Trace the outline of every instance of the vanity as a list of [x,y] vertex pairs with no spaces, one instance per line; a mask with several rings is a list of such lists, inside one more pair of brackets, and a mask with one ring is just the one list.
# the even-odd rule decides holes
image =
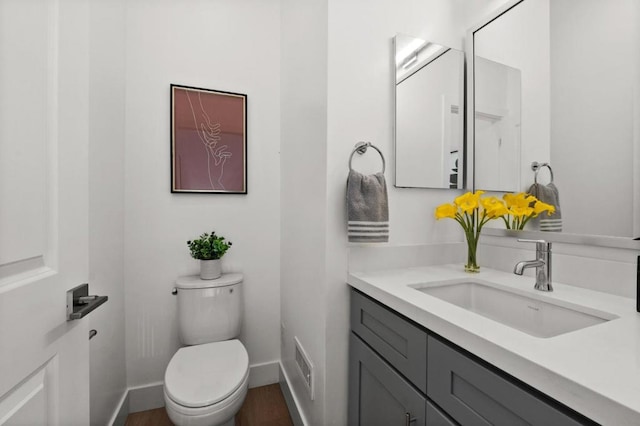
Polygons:
[[445,265],[349,274],[348,282],[351,287],[349,382],[349,424],[376,425],[536,424],[549,425],[609,424],[640,424],[640,319],[629,299],[556,283],[554,293],[544,293],[533,289],[533,279],[490,269],[471,275],[462,271],[461,265]]
[[[522,238],[573,245],[563,253],[566,263],[558,268],[574,286],[553,281],[553,292],[534,290],[535,278],[484,268],[477,274],[466,274],[460,264],[349,273],[347,281],[351,288],[349,379],[349,425],[517,425],[640,424],[640,317],[631,298],[588,290],[596,279],[603,289],[620,276],[606,268],[621,268],[617,263],[604,264],[594,275],[594,268],[581,269],[576,259],[603,248],[637,250],[640,231],[640,172],[638,168],[637,106],[640,102],[636,84],[640,76],[636,38],[640,7],[631,1],[586,2],[575,0],[509,0],[467,32],[465,54],[435,43],[398,34],[395,39],[395,187],[481,190],[496,193],[531,191],[533,183],[556,189],[555,210],[563,209],[558,233],[531,221],[523,231],[504,230],[501,220],[484,228],[483,234],[499,239]],[[538,288],[551,291],[551,263],[545,257],[546,275],[538,275]],[[593,258],[615,262],[629,256],[619,252]],[[509,258],[511,247],[507,243],[493,260]],[[519,262],[518,274],[535,262]],[[545,166],[544,181],[537,174]],[[615,212],[599,205],[617,206]]]

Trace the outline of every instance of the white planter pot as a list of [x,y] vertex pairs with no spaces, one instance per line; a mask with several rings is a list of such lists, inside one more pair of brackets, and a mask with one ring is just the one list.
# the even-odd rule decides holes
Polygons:
[[222,273],[221,264],[221,259],[215,259],[213,260],[200,260],[200,275],[201,279],[206,280],[211,280],[216,279],[220,277]]

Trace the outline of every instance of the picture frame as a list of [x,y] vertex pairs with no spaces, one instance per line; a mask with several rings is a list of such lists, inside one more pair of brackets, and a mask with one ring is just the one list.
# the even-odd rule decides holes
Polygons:
[[247,194],[247,94],[171,84],[171,193],[202,193]]

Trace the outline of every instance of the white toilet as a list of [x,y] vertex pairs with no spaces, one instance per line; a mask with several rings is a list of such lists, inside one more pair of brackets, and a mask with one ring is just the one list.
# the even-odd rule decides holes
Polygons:
[[248,390],[249,366],[248,354],[242,343],[235,338],[239,335],[243,313],[242,294],[242,284],[243,276],[239,274],[226,274],[215,280],[202,280],[197,276],[180,277],[176,282],[178,305],[178,319],[180,340],[187,346],[178,350],[169,363],[165,373],[164,388],[165,407],[172,422],[178,426],[234,426],[234,416],[239,411]]

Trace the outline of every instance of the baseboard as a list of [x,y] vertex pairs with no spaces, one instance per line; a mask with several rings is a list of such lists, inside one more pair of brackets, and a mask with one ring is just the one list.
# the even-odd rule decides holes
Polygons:
[[150,384],[129,388],[129,403],[130,413],[132,413],[164,407],[165,403],[164,401],[163,382],[156,382]]
[[125,390],[116,409],[113,414],[108,424],[108,425],[113,426],[125,426],[127,418],[130,412],[129,407],[129,394],[128,390]]
[[266,362],[268,363],[255,364],[250,366],[249,384],[249,388],[253,388],[271,384],[278,383],[280,379],[280,365],[279,361]]
[[128,388],[124,393],[122,398],[109,423],[110,426],[125,426],[128,414],[164,407],[163,382],[157,382],[152,384]]
[[297,398],[292,391],[289,385],[289,379],[287,374],[281,364],[279,366],[280,379],[279,383],[292,420],[294,425],[295,426],[306,426],[310,424],[306,419],[298,407]]

